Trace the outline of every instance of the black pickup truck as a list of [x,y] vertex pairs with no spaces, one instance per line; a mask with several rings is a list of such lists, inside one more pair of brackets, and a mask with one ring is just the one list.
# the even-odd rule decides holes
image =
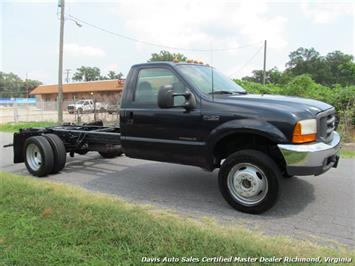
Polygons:
[[197,166],[210,171],[220,167],[218,179],[220,191],[229,204],[240,211],[251,213],[260,213],[272,207],[277,200],[279,189],[279,178],[297,175],[319,175],[336,166],[339,159],[337,153],[340,147],[340,137],[336,131],[337,121],[334,107],[316,100],[293,97],[248,94],[244,89],[209,66],[195,63],[156,62],[133,65],[128,75],[121,102],[119,126],[106,127],[100,122],[85,125],[65,124],[53,127],[23,129],[14,134],[14,163],[25,162],[27,168],[31,174],[41,177],[61,171],[66,164],[66,154],[84,154],[90,151],[97,151],[105,158],[112,158],[124,154],[128,157]]

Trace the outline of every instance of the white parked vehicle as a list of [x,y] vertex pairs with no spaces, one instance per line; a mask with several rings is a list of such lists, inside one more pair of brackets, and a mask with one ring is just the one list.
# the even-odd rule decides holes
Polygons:
[[69,104],[67,108],[68,112],[71,114],[77,113],[81,114],[86,113],[93,113],[94,111],[99,112],[105,112],[107,108],[106,108],[105,104],[98,102],[97,101],[95,105],[94,102],[94,101],[90,99],[83,99],[85,100],[80,100],[74,104]]

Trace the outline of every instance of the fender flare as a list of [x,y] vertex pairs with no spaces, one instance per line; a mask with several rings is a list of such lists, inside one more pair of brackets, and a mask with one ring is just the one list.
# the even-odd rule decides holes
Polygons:
[[257,120],[253,119],[239,119],[237,120],[232,120],[222,124],[215,128],[209,135],[206,142],[209,150],[213,153],[215,146],[220,140],[229,135],[237,133],[249,133],[258,135],[266,138],[273,142],[278,144],[283,143],[288,143],[287,137],[276,127],[270,123],[266,121]]

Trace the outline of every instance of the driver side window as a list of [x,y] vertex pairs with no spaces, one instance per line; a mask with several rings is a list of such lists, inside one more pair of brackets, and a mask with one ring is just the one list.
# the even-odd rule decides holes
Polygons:
[[[133,101],[137,103],[145,104],[149,105],[158,106],[157,102],[158,92],[161,87],[168,85],[172,85],[175,93],[181,93],[186,91],[184,84],[178,79],[174,73],[167,69],[163,68],[147,68],[145,69],[141,69],[138,74],[138,78],[137,82]],[[179,105],[184,104],[185,98],[181,96],[175,97],[174,102],[175,105]]]

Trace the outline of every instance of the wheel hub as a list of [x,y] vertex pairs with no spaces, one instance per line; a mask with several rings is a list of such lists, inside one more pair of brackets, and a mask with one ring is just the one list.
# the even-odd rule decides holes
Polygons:
[[40,168],[42,163],[42,159],[40,151],[38,147],[34,144],[30,144],[27,146],[26,153],[26,158],[29,165],[32,169],[36,171],[37,170]]
[[252,205],[256,204],[265,198],[268,189],[267,180],[265,175],[261,169],[254,165],[246,163],[240,163],[233,167],[230,172],[228,178],[228,186],[233,197],[234,197],[239,201],[246,205]]

